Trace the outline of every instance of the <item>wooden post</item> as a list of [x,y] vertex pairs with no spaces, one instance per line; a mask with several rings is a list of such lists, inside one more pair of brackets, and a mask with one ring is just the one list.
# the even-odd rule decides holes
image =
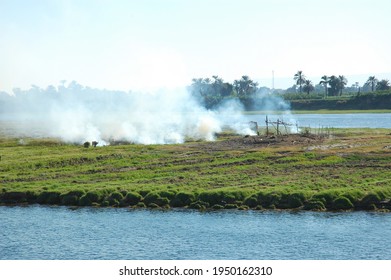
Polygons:
[[268,117],[266,114],[266,121],[265,119],[266,127],[266,136],[270,135],[269,134],[268,123]]

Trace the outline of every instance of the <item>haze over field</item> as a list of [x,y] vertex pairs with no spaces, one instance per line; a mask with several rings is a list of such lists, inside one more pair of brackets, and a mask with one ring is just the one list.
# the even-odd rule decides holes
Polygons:
[[[16,123],[12,130],[15,135],[47,137],[57,137],[67,142],[80,143],[87,141],[98,141],[100,145],[104,145],[111,141],[124,141],[145,144],[183,143],[186,138],[209,140],[214,140],[215,133],[221,132],[226,125],[240,134],[255,134],[250,128],[247,120],[242,116],[243,106],[238,100],[229,100],[213,110],[206,110],[187,90],[162,90],[149,93],[142,93],[101,90],[85,87],[73,82],[68,85],[62,85],[57,87],[51,86],[46,89],[36,87],[26,91],[16,91],[14,95],[0,94],[0,120]],[[275,98],[270,100],[263,108],[272,108]]]

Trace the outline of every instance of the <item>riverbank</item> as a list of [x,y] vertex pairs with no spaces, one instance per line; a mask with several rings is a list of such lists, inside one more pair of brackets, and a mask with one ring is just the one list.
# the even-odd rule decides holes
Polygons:
[[381,109],[389,110],[391,107],[390,101],[391,93],[387,91],[385,92],[377,92],[363,93],[352,96],[347,96],[333,97],[326,99],[295,99],[289,100],[290,105],[292,110],[383,110]]
[[202,209],[298,209],[324,211],[333,210],[391,210],[391,135],[388,129],[333,129],[316,136],[308,131],[300,135],[278,136],[241,136],[223,133],[213,142],[192,141],[176,145],[143,145],[127,144],[85,148],[81,145],[66,144],[54,139],[0,139],[0,185],[0,201],[1,205],[30,204],[110,207],[136,207],[163,208],[178,207]]

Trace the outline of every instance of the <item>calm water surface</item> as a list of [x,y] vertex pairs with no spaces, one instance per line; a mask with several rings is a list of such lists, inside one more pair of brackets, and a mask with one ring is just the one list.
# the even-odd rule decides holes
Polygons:
[[[287,122],[290,122],[294,124],[297,122],[299,127],[310,127],[314,128],[321,127],[344,128],[391,128],[391,113],[356,113],[354,114],[296,114],[281,116],[283,115],[268,115],[269,119],[275,121],[279,118]],[[265,123],[265,115],[247,115],[246,118],[250,121],[257,121],[262,127]]]
[[[306,127],[317,128],[321,127],[338,128],[391,128],[391,113],[360,113],[356,114],[300,114],[278,115],[268,115],[269,120],[275,121],[278,119],[295,124],[297,123],[299,127]],[[0,135],[9,135],[15,137],[37,137],[48,136],[44,128],[51,124],[47,124],[43,121],[33,121],[29,120],[25,121],[16,121],[8,120],[4,118],[0,118]],[[256,121],[261,127],[265,126],[265,114],[261,114],[257,115],[244,115],[244,119],[247,121]]]
[[391,213],[354,212],[350,213],[336,213],[257,211],[226,211],[204,212],[185,210],[173,210],[167,211],[115,209],[105,208],[100,209],[84,208],[73,210],[66,207],[45,207],[41,206],[9,207],[0,207],[0,259],[178,259],[363,259],[391,259]]

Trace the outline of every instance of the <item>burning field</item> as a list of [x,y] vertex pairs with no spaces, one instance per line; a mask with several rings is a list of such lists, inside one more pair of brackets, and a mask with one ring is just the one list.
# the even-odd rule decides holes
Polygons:
[[155,145],[126,144],[87,148],[53,139],[16,138],[2,137],[0,141],[1,160],[0,165],[0,204],[53,204],[77,207],[81,206],[170,208],[176,207],[199,209],[299,209],[323,211],[328,210],[374,210],[389,211],[391,207],[391,138],[387,130],[347,130],[335,129],[328,137],[305,133],[290,135],[248,136],[225,132],[214,135],[216,141],[192,140],[181,144]]
[[[229,100],[214,110],[205,109],[186,91],[173,92],[137,93],[116,92],[82,87],[74,82],[66,87],[33,88],[26,92],[17,90],[13,96],[0,94],[0,204],[47,204],[51,205],[167,208],[176,207],[200,209],[283,209],[330,210],[391,210],[391,138],[387,130],[346,130],[336,129],[313,132],[309,129],[301,129],[281,120],[265,120],[266,127],[261,127],[242,116],[243,108],[237,100]],[[273,110],[273,102],[267,102],[268,107],[258,109]],[[289,110],[284,113],[284,118],[290,120]]]
[[[298,134],[284,134],[277,136],[273,134],[271,135],[247,135],[238,137],[236,134],[236,136],[222,133],[223,134],[219,134],[219,140],[214,142],[210,142],[198,143],[194,145],[196,145],[208,151],[222,151],[243,150],[260,149],[270,147],[274,147],[274,148],[287,146],[288,147],[295,146],[299,146],[314,145],[322,143],[324,141],[325,137],[321,135],[305,135],[297,133]],[[195,144],[189,144],[188,144],[188,148],[192,146]]]

